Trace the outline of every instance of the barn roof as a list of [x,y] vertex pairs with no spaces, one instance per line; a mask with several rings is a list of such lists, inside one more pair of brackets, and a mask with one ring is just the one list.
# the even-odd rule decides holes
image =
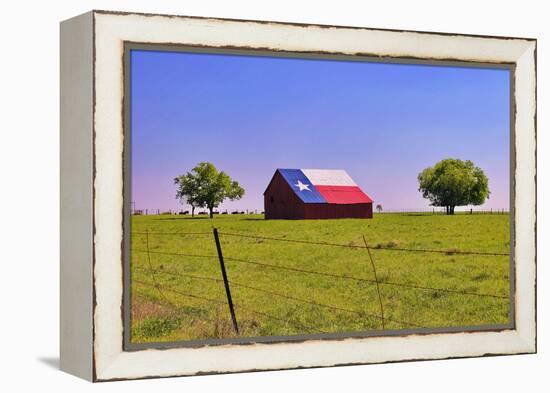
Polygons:
[[277,169],[276,173],[280,173],[283,178],[298,197],[305,203],[351,204],[366,203],[372,203],[372,199],[365,193],[360,188],[353,180],[345,170],[319,169]]

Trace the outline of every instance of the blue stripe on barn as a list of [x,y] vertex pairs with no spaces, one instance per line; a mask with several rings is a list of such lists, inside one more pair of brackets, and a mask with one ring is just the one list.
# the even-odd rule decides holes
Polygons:
[[298,197],[305,203],[327,203],[327,202],[301,170],[297,169],[278,169],[279,172],[283,177]]

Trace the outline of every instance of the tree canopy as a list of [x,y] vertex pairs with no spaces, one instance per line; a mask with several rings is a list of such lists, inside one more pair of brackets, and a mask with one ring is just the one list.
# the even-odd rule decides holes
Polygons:
[[198,207],[207,208],[212,219],[214,208],[218,207],[220,203],[227,199],[232,200],[239,200],[244,194],[245,190],[240,186],[238,182],[231,179],[231,177],[222,171],[218,171],[216,167],[210,162],[201,162],[189,172],[183,175],[178,176],[173,180],[177,187],[176,197],[182,201],[189,204],[192,208],[192,215],[194,215],[194,209]]
[[419,189],[422,193],[423,197],[430,200],[432,206],[445,206],[447,214],[454,214],[454,210],[456,206],[474,205],[482,205],[489,196],[488,178],[480,168],[475,166],[473,162],[469,160],[463,161],[459,159],[449,158],[440,161],[433,166],[425,169],[418,175]]

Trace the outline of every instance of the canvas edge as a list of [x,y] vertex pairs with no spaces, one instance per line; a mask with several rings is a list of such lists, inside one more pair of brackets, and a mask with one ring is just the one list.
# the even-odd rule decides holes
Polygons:
[[380,28],[350,25],[335,25],[315,23],[280,21],[236,18],[208,17],[193,15],[174,14],[152,13],[132,11],[120,11],[97,9],[93,9],[94,14],[129,16],[133,15],[149,17],[158,17],[186,19],[206,20],[228,22],[238,22],[287,26],[304,27],[317,27],[327,29],[352,29],[378,31],[387,32],[410,33],[429,34],[460,37],[484,38],[512,40],[521,40],[536,41],[537,39],[533,37],[507,36],[478,34],[456,33],[436,31],[400,29]]
[[516,328],[530,353],[537,353],[537,311],[536,307],[537,283],[537,251],[536,247],[537,225],[537,161],[537,102],[536,93],[537,71],[536,66],[537,42],[533,41],[526,44],[526,48],[522,55],[517,59],[514,85],[516,106],[515,117],[515,180],[514,195],[515,201],[514,226],[515,236],[514,240],[515,266],[515,318]]
[[74,375],[90,381],[94,379],[93,362],[93,274],[92,270],[93,256],[93,192],[92,188],[93,178],[93,108],[93,12],[89,12],[60,23],[60,262],[60,296],[59,335],[60,369]]
[[[532,353],[536,351],[536,336],[535,315],[523,315],[524,319],[517,327],[517,337],[513,337],[516,349],[513,353]],[[119,373],[120,369],[120,362],[126,362],[123,356],[115,356],[110,358],[110,362],[106,363],[98,372],[96,380],[111,380],[131,378],[140,378],[185,375],[193,375],[212,372],[200,372],[185,373],[185,371],[168,375],[124,375]],[[530,39],[525,42],[524,63],[522,67],[518,62],[518,67],[516,71],[526,70],[526,76],[532,71],[526,69],[532,65],[526,57],[530,57],[533,62],[536,45],[536,40],[534,43]],[[438,356],[423,358],[408,359],[404,357],[396,360],[388,360],[388,362],[399,361],[422,360],[448,358],[454,356]],[[480,356],[506,354],[506,351],[491,353],[475,353],[471,355],[458,355],[458,357]],[[252,371],[253,369],[227,370],[212,371],[216,373],[235,372]],[[531,89],[536,88],[536,80],[535,85],[526,89],[527,95],[534,99],[534,95]],[[305,367],[322,367],[335,366],[340,364],[329,364],[325,365],[311,365]],[[524,234],[528,238],[534,234],[535,228],[533,224],[533,233],[529,230]],[[536,278],[536,269],[534,270],[535,275],[530,278],[528,284],[533,283]],[[365,361],[358,364],[379,363],[385,361]],[[529,303],[534,302],[535,298],[534,292],[527,301]],[[282,366],[276,369],[299,368],[303,366],[295,366],[286,367]],[[532,133],[534,138],[535,128],[525,131],[528,133]],[[534,212],[534,206],[526,206],[524,207]],[[517,106],[518,113],[522,113],[521,105]],[[528,218],[534,223],[536,219],[536,216]],[[532,265],[527,273],[532,274]],[[533,100],[534,109],[536,114],[536,105]],[[101,350],[99,350],[97,355],[101,356]],[[395,32],[396,37],[401,33]],[[523,300],[516,299],[517,303]],[[519,121],[516,120],[516,126]],[[529,150],[527,154],[532,153]],[[533,246],[533,252],[536,253]],[[448,333],[444,336],[450,336]],[[348,364],[357,364],[352,362]],[[468,333],[471,334],[479,334],[477,333]],[[291,344],[294,345],[302,345],[300,344]],[[531,307],[530,303],[527,307]],[[266,368],[266,370],[274,368]],[[433,33],[426,33],[429,35]]]

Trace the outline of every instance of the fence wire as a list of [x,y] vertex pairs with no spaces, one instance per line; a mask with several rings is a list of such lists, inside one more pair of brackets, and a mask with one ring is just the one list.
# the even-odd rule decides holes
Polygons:
[[[219,232],[224,236],[262,240],[337,247],[366,250],[373,270],[374,279],[345,275],[281,265],[228,256],[222,257],[227,261],[253,265],[260,268],[273,269],[294,273],[317,275],[335,279],[360,281],[376,285],[380,310],[380,315],[318,302],[319,301],[299,297],[225,278],[229,286],[247,289],[267,295],[290,300],[299,304],[307,304],[321,309],[339,311],[374,319],[381,321],[384,330],[386,321],[397,323],[402,326],[420,328],[424,327],[415,323],[387,317],[384,313],[384,309],[380,285],[385,285],[418,290],[429,291],[488,298],[509,300],[508,296],[429,286],[384,280],[379,280],[371,250],[380,250],[402,252],[429,253],[438,253],[448,255],[458,254],[463,255],[490,256],[500,257],[511,255],[507,253],[459,250],[455,249],[445,250],[387,247],[378,244],[373,247],[368,244],[363,235],[364,245],[344,244],[297,239],[282,238],[225,232]],[[168,292],[177,295],[219,305],[227,305],[226,299],[214,299],[187,292],[160,284],[157,275],[162,274],[224,284],[224,280],[217,278],[164,269],[154,269],[151,259],[151,254],[214,260],[222,255],[214,255],[159,251],[149,249],[149,236],[192,236],[213,235],[208,232],[146,232],[132,232],[132,234],[145,235],[146,250],[136,249],[131,251],[146,254],[147,258],[148,269],[133,268],[147,273],[151,276],[152,283],[131,279],[136,283],[154,288],[166,304],[178,310],[178,305],[168,299],[164,292]],[[325,333],[314,327],[304,325],[300,322],[279,317],[250,307],[241,303],[235,303],[236,308],[283,323],[307,332]],[[204,316],[204,320],[212,320]],[[197,316],[200,320],[203,316]]]
[[369,247],[358,245],[324,242],[320,242],[305,240],[260,236],[245,234],[239,234],[231,232],[220,232],[220,234],[227,236],[250,238],[258,240],[280,241],[285,242],[304,244],[318,245],[338,247],[348,248],[363,249],[367,248],[379,250],[385,250],[409,252],[434,253],[440,253],[448,255],[457,254],[488,256],[509,256],[509,253],[486,252],[478,251],[470,251],[450,249],[446,250],[430,249],[420,249],[406,248],[390,247],[379,245],[373,247]]
[[[379,281],[363,277],[360,277],[330,273],[279,265],[244,259],[227,256],[223,258],[228,261],[253,265],[265,268],[275,269],[289,272],[293,272],[316,275],[346,280],[351,280],[370,283],[372,284],[387,285],[428,291],[443,292],[461,295],[485,297],[510,300],[507,296],[492,294],[457,290],[445,288],[424,286],[420,285],[405,283],[383,280]],[[150,251],[151,254],[159,254],[166,255],[217,259],[217,256],[213,255],[189,254],[183,253]],[[132,250],[135,252],[141,252],[146,253],[146,250]]]

